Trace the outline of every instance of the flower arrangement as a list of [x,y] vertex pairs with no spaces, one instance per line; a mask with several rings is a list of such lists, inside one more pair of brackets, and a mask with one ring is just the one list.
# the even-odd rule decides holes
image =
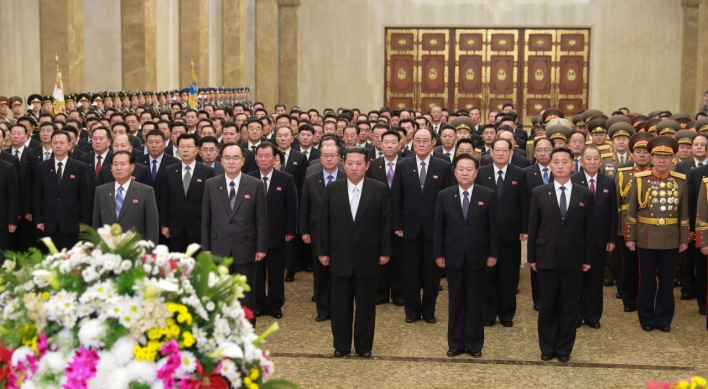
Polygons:
[[10,253],[0,272],[0,388],[131,389],[267,388],[275,384],[288,387],[298,387],[290,382],[267,380],[274,373],[274,365],[267,353],[258,347],[263,339],[278,328],[276,322],[258,337],[250,323],[254,314],[237,300],[249,289],[244,276],[228,274],[230,260],[199,254],[195,260],[192,256],[200,247],[192,244],[185,253],[170,253],[165,246],[159,245],[148,255],[147,250],[153,248],[152,242],[142,241],[135,231],[123,232],[117,224],[95,230],[87,228],[74,248],[59,252],[49,239],[43,240],[51,252],[45,257],[35,248],[26,253]]
[[704,389],[708,388],[708,382],[705,378],[698,376],[689,377],[673,383],[669,382],[665,382],[651,381],[647,383],[646,388],[649,389]]

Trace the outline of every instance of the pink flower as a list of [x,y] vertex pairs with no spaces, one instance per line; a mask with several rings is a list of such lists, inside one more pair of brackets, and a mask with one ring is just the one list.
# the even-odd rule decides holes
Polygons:
[[99,359],[98,353],[94,350],[88,350],[81,346],[76,352],[73,358],[70,362],[65,372],[65,376],[67,377],[67,382],[61,386],[66,389],[87,389],[87,380],[96,376],[96,369]]

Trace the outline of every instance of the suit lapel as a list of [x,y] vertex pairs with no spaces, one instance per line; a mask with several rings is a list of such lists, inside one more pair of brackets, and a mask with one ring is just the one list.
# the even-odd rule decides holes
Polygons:
[[137,191],[137,187],[133,181],[126,192],[121,210],[118,216],[117,221],[119,222],[121,218],[125,215],[126,211],[126,210],[132,203]]
[[571,212],[573,212],[578,206],[580,198],[580,189],[575,185],[572,186],[571,194],[568,205],[568,208],[566,212],[566,220],[567,220]]
[[435,157],[433,157],[431,152],[430,156],[430,160],[426,169],[426,179],[425,184],[423,189],[423,193],[427,190],[430,185],[430,184],[434,177],[433,173],[437,165],[437,161],[435,161]]
[[[249,183],[244,181],[245,180],[241,180],[236,196],[233,209],[230,213],[232,217],[237,211],[245,198],[245,193],[248,188]],[[228,195],[226,198],[227,209],[229,205],[230,207],[228,200]]]
[[478,206],[479,191],[473,185],[472,192],[470,195],[470,202],[466,218],[465,219],[465,226],[471,219],[472,214],[474,208],[472,207]]
[[563,219],[560,212],[560,208],[557,197],[556,198],[555,188],[553,183],[549,183],[548,185],[544,185],[547,191],[547,196],[551,206],[559,219],[563,221]]
[[277,190],[276,186],[278,181],[276,171],[274,167],[273,169],[273,173],[271,176],[270,182],[267,188],[267,202],[269,203]]
[[502,200],[506,195],[509,190],[510,190],[512,181],[513,181],[513,177],[511,175],[509,166],[511,165],[509,164],[508,163],[506,173],[504,178],[502,190],[502,194],[499,200]]
[[116,213],[115,194],[115,185],[111,186],[108,190],[107,188],[108,201],[108,205],[110,213],[114,219],[115,220],[117,221]]
[[[462,207],[462,200],[459,196],[459,190],[457,191],[453,191],[451,196],[451,200],[454,205],[453,206],[457,211],[458,215],[460,219],[463,223],[463,226],[466,222],[466,220]],[[457,188],[459,189],[459,186]]]
[[420,194],[424,193],[423,192],[423,188],[421,188],[420,183],[419,185],[420,179],[420,174],[418,170],[417,160],[415,156],[413,156],[413,168],[410,174],[414,177],[415,177],[416,182],[415,180],[414,182],[418,183],[416,186]]
[[[68,168],[69,162],[69,158],[67,157],[63,164],[62,169],[62,175],[61,182],[59,188],[60,192],[65,187],[68,180],[69,180],[70,174],[70,169]],[[52,157],[52,161],[55,162],[55,166],[56,166],[56,162]]]
[[[347,221],[353,224],[354,223],[354,219],[351,214],[351,205],[349,201],[348,189],[348,185],[346,182],[343,186],[338,188],[338,190],[340,193],[339,197],[341,202],[340,207],[345,210]],[[361,205],[361,198],[360,203]],[[358,208],[357,211],[358,214]]]
[[[227,213],[231,215],[232,211],[230,206],[230,202],[228,193],[229,189],[226,185],[225,179],[222,175],[218,181],[219,189],[219,195]],[[240,190],[241,184],[239,187],[239,192]],[[238,198],[238,193],[237,196]]]
[[[321,176],[318,180],[316,184],[316,187],[320,196],[324,196],[323,195],[326,188],[325,182],[326,184],[326,179],[324,176],[325,174],[324,169],[321,173]],[[320,173],[316,173],[319,174],[320,174]],[[339,179],[339,174],[338,177]]]

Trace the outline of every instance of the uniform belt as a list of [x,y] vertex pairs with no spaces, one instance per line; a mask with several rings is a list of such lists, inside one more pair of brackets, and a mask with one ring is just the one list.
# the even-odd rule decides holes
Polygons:
[[678,224],[678,218],[648,218],[639,216],[638,215],[637,220],[639,223],[659,226],[662,225],[671,225]]
[[624,204],[622,205],[621,206],[621,211],[628,211],[629,206],[627,205],[629,204]]

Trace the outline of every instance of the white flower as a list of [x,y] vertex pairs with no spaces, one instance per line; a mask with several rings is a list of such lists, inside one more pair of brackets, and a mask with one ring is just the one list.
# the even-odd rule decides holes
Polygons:
[[212,311],[215,309],[215,304],[211,301],[209,301],[205,306],[207,310],[211,312]]
[[191,257],[200,249],[201,245],[196,243],[191,243],[187,248],[185,252],[185,256],[187,257]]
[[178,285],[166,279],[159,279],[151,278],[146,282],[145,287],[145,296],[149,298],[149,297],[153,297],[163,292],[174,292],[178,290]]
[[235,363],[232,360],[226,359],[222,361],[222,367],[220,372],[220,376],[221,375],[232,383],[232,386],[237,387],[234,382],[240,378],[240,373]]
[[125,271],[129,271],[130,270],[132,266],[132,262],[128,260],[123,260],[125,261],[122,261],[120,266],[121,270]]
[[84,281],[89,283],[95,281],[99,276],[94,267],[89,266],[85,268],[82,272],[82,276],[84,279]]
[[88,348],[99,348],[104,346],[101,340],[106,335],[107,327],[104,321],[93,319],[88,321],[80,327],[78,334],[80,344]]
[[118,339],[113,346],[111,350],[117,366],[125,366],[133,360],[133,349],[138,343],[136,339],[129,335],[125,335]]
[[196,357],[191,352],[187,351],[181,351],[181,364],[175,373],[176,377],[181,378],[186,377],[190,375],[195,372],[196,366]]
[[222,342],[217,348],[212,357],[218,359],[228,358],[235,359],[241,359],[244,357],[244,353],[242,349],[236,344],[231,342]]

